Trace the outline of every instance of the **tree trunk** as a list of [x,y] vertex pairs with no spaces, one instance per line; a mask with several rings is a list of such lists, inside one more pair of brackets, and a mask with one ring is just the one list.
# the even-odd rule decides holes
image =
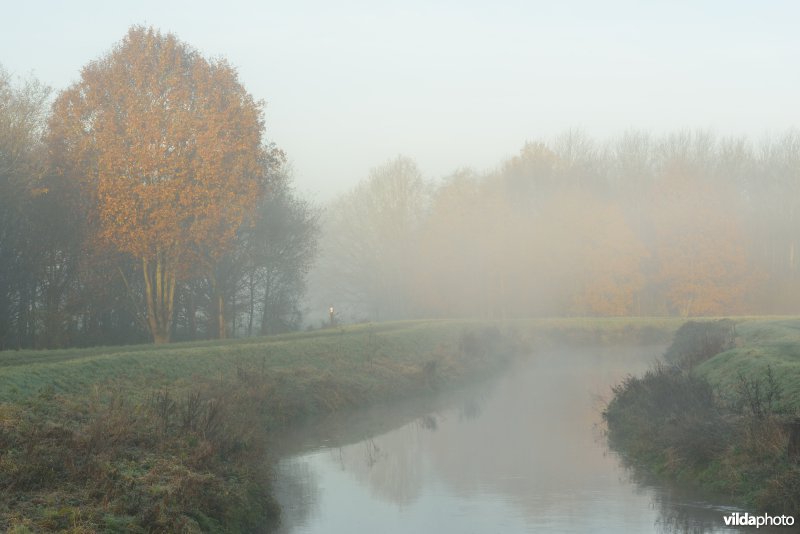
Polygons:
[[237,335],[237,306],[236,291],[234,290],[231,296],[231,321],[232,325],[231,328],[231,337],[236,339]]
[[261,335],[270,335],[270,313],[271,309],[270,302],[271,277],[269,271],[265,277],[262,313],[261,322]]
[[247,336],[250,337],[252,336],[252,331],[254,316],[255,290],[255,283],[254,274],[251,270],[249,277],[249,311],[247,331]]
[[217,301],[218,332],[218,339],[227,339],[225,311],[224,300],[223,295],[221,291],[217,291],[216,299]]
[[207,279],[210,289],[211,308],[209,316],[209,335],[216,335],[216,339],[227,339],[226,331],[225,302],[223,290],[218,282],[216,271],[212,271]]
[[197,336],[196,305],[195,298],[193,290],[187,290],[187,318],[189,334],[189,338],[192,340],[196,340]]
[[146,258],[142,259],[147,307],[147,314],[148,324],[155,345],[169,343],[173,313],[175,285],[175,275],[166,263],[162,255],[158,254],[154,261],[150,261]]

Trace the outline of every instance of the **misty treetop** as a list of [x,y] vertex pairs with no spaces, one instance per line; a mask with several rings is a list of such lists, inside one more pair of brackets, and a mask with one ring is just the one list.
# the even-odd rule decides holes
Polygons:
[[800,309],[796,228],[800,199],[800,135],[795,130],[757,144],[743,138],[718,138],[710,133],[683,131],[659,137],[632,131],[604,144],[572,130],[550,142],[532,142],[491,173],[461,170],[437,183],[423,181],[413,161],[402,156],[374,170],[363,183],[331,204],[326,213],[321,257],[312,278],[319,305],[333,301],[353,319],[468,316],[498,318],[571,315],[721,315],[745,313],[797,313]]

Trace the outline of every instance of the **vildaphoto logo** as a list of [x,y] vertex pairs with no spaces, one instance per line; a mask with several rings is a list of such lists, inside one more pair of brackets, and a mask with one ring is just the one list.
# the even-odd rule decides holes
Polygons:
[[771,516],[767,514],[759,515],[754,515],[747,513],[735,512],[723,517],[726,526],[754,526],[758,528],[762,526],[790,526],[794,525],[794,517],[786,515],[775,516]]

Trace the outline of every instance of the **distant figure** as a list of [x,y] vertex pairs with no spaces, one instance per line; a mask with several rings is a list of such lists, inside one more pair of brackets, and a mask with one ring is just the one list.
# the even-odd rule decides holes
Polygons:
[[334,327],[335,323],[335,311],[333,306],[330,306],[329,310],[330,326],[330,327]]

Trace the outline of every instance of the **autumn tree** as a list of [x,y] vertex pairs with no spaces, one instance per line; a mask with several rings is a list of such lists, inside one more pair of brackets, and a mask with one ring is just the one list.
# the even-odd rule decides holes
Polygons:
[[[538,251],[546,250],[548,254],[540,254],[540,259],[531,261],[543,279],[548,280],[550,288],[541,288],[544,293],[555,290],[563,298],[560,311],[584,315],[616,316],[629,315],[639,311],[636,305],[638,295],[644,285],[644,278],[641,273],[642,264],[648,252],[630,227],[620,207],[609,200],[592,195],[580,189],[569,188],[553,196],[534,219],[538,231],[533,240]],[[557,302],[557,295],[550,302]]]
[[155,343],[169,342],[176,283],[207,269],[225,253],[244,217],[262,195],[266,179],[260,161],[264,156],[261,138],[263,126],[262,107],[239,83],[236,72],[225,60],[208,60],[171,34],[163,34],[151,28],[134,27],[110,53],[84,67],[79,81],[61,93],[54,104],[50,135],[52,152],[65,176],[80,181],[96,236],[139,260],[144,282],[147,322]]
[[750,248],[743,226],[744,206],[742,196],[731,184],[729,176],[716,177],[714,171],[718,158],[715,139],[708,134],[701,132],[694,134],[676,134],[665,139],[660,148],[660,169],[649,200],[652,229],[651,239],[654,251],[650,275],[669,312],[685,316],[730,314],[742,312],[746,294],[750,289],[756,275],[747,253]]

